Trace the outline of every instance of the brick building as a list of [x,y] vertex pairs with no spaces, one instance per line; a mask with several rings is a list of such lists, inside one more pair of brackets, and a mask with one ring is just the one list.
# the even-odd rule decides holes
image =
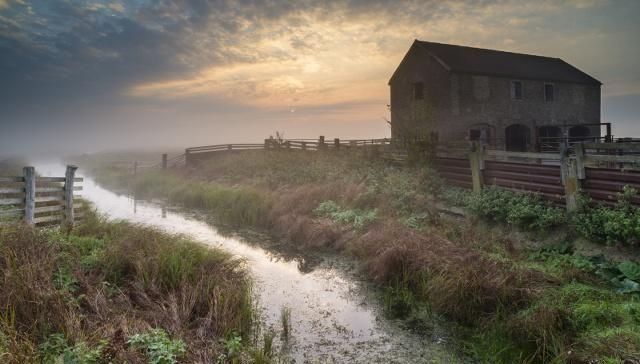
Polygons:
[[390,79],[392,138],[425,138],[449,141],[480,140],[508,150],[521,151],[544,149],[545,143],[558,143],[563,140],[595,139],[601,137],[601,82],[560,59],[415,40],[411,47]]

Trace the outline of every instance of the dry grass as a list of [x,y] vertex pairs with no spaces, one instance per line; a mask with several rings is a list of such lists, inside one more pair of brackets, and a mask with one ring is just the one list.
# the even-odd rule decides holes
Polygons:
[[163,328],[171,337],[185,341],[188,349],[185,359],[190,362],[214,358],[220,351],[218,340],[231,332],[249,333],[252,317],[249,280],[240,262],[223,253],[180,238],[153,230],[121,223],[109,223],[94,217],[70,235],[54,231],[38,231],[24,226],[4,227],[0,229],[0,310],[1,362],[13,363],[38,362],[42,360],[42,346],[52,334],[62,333],[69,347],[85,345],[89,348],[97,348],[103,360],[110,359],[114,362],[146,362],[144,355],[127,345],[124,338],[156,328]]
[[[459,326],[459,338],[469,353],[481,362],[513,363],[612,362],[634,359],[640,345],[640,316],[633,312],[640,303],[634,298],[613,293],[600,278],[578,266],[563,266],[559,274],[551,262],[532,262],[528,256],[532,249],[529,237],[505,230],[504,226],[490,226],[480,221],[452,219],[440,216],[432,204],[442,190],[438,180],[427,168],[394,168],[362,155],[344,155],[329,153],[288,153],[284,152],[223,156],[212,160],[201,169],[184,170],[160,177],[159,187],[165,183],[186,186],[195,181],[209,181],[205,184],[215,190],[243,194],[243,189],[249,187],[247,196],[260,195],[254,204],[241,204],[239,211],[255,210],[253,214],[265,214],[252,226],[267,230],[278,238],[302,248],[329,248],[351,254],[361,261],[368,276],[388,292],[385,307],[394,308],[407,315],[426,306],[428,311],[448,318]],[[377,210],[375,222],[360,229],[335,222],[314,212],[320,204],[331,200],[342,210]],[[614,320],[600,320],[603,309],[598,302],[605,302],[618,311]],[[206,208],[212,211],[235,208],[220,199],[213,199]],[[608,291],[606,295],[588,296],[599,291]]]

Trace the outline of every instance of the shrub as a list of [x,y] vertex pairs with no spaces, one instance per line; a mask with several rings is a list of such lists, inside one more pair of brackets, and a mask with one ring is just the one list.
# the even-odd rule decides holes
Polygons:
[[553,207],[533,194],[517,193],[512,192],[495,187],[489,187],[478,193],[469,194],[464,200],[465,206],[475,215],[499,222],[505,222],[525,229],[542,231],[557,226],[562,225],[566,220],[564,211],[558,208]]
[[614,243],[620,243],[628,245],[636,245],[640,244],[640,209],[631,205],[631,197],[637,194],[636,190],[625,186],[624,192],[618,195],[618,202],[615,208],[612,208],[600,205],[595,205],[588,199],[583,199],[580,204],[580,208],[578,212],[574,214],[572,220],[577,231],[587,238],[592,240],[611,244]]

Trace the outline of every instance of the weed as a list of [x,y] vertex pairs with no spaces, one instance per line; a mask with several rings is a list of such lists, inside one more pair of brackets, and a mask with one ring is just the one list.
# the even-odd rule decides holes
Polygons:
[[640,244],[640,209],[631,205],[630,198],[638,193],[633,189],[625,186],[624,192],[618,195],[618,202],[616,208],[595,205],[588,199],[582,199],[579,211],[574,214],[572,220],[577,231],[587,238],[592,240],[611,244],[616,243],[622,243],[628,245],[635,245]]
[[282,327],[282,339],[287,342],[290,337],[291,331],[291,309],[288,307],[282,307],[280,317],[280,319]]
[[143,350],[147,356],[150,364],[171,364],[176,363],[179,358],[185,354],[186,350],[186,346],[182,340],[172,340],[163,329],[154,329],[145,333],[133,335],[127,342],[135,348]]
[[314,211],[317,216],[328,217],[335,223],[352,226],[355,229],[361,229],[368,224],[375,221],[377,213],[376,210],[370,211],[365,211],[357,209],[343,209],[333,201],[329,200],[321,203]]
[[68,345],[67,341],[63,334],[52,334],[39,346],[40,354],[40,360],[44,363],[67,363],[90,364],[99,363],[101,358],[101,353],[104,346],[104,342],[101,342],[96,348],[91,348],[84,342],[80,342],[72,346]]

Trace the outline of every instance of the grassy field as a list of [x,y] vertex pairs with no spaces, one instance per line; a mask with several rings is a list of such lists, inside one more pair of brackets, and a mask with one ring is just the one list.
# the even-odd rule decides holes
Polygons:
[[[163,197],[177,204],[206,210],[222,224],[261,229],[301,249],[330,249],[354,256],[361,262],[367,275],[385,289],[384,305],[388,314],[403,317],[416,326],[427,330],[433,318],[444,318],[455,324],[459,344],[466,353],[485,363],[622,363],[626,360],[640,360],[640,266],[636,261],[640,231],[640,214],[623,195],[617,209],[590,207],[586,202],[578,213],[570,215],[533,197],[489,189],[479,195],[449,188],[427,167],[395,167],[382,162],[374,152],[358,154],[258,152],[217,157],[199,169],[143,172],[134,177],[121,170],[100,168],[93,173],[103,184],[120,187],[128,186],[140,197]],[[460,206],[470,214],[465,219],[440,213],[436,207],[442,204]]]
[[109,222],[91,213],[83,223],[70,232],[55,228],[37,230],[18,225],[0,226],[0,363],[149,363],[210,362],[220,358],[221,362],[238,362],[243,355],[255,362],[267,362],[260,351],[236,345],[231,353],[229,343],[239,343],[240,338],[249,338],[252,330],[253,310],[251,298],[251,284],[242,262],[219,250],[204,246],[182,237],[122,222]]

